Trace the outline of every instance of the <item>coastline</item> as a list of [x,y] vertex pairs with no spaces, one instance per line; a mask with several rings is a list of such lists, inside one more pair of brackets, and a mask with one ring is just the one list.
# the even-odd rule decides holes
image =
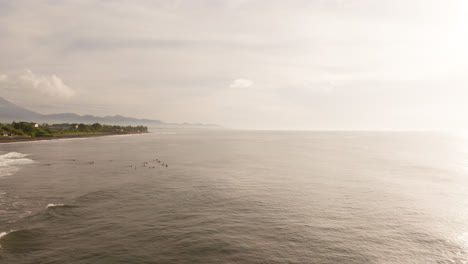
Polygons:
[[66,134],[58,135],[50,137],[22,137],[24,136],[18,137],[0,137],[0,144],[5,143],[25,142],[32,141],[53,140],[63,139],[78,138],[82,138],[99,137],[104,136],[125,135],[145,134],[147,133],[103,133],[101,134]]

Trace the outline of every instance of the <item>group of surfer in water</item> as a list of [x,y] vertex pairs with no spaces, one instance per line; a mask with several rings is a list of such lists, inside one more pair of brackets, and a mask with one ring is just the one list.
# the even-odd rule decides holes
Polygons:
[[[156,159],[152,161],[157,162],[157,164],[159,164],[163,167],[167,168],[168,166],[168,164],[156,158]],[[147,167],[151,169],[155,169],[157,165],[149,166],[149,162],[148,161],[144,161],[143,163],[143,167]],[[136,171],[137,167],[136,165],[131,165],[128,167],[131,167],[135,169]]]
[[[143,167],[147,167],[151,169],[155,169],[157,166],[158,165],[160,165],[165,168],[169,167],[167,163],[163,162],[157,158],[154,160],[151,161],[158,163],[157,164],[152,166],[148,166],[151,164],[147,161],[144,161],[143,163]],[[95,165],[95,162],[93,161],[88,161],[87,163],[90,165]],[[137,169],[137,165],[133,165],[127,166],[135,169],[135,170]],[[53,164],[49,163],[48,162],[47,166],[51,166]],[[76,162],[76,159],[72,159],[73,162]],[[109,160],[109,162],[113,162],[113,160]]]

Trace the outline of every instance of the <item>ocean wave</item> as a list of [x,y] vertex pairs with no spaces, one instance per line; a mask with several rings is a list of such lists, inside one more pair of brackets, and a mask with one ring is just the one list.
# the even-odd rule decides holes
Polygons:
[[46,208],[55,208],[59,207],[64,208],[72,208],[79,207],[75,205],[61,204],[57,204],[51,203],[47,205]]
[[[11,230],[8,232],[0,232],[0,240],[7,235],[11,233],[17,231],[15,230]],[[0,250],[2,247],[0,243],[0,245]]]
[[12,232],[14,232],[14,230],[10,230],[9,232],[0,232],[0,239],[8,234]]
[[79,207],[75,205],[63,204],[57,204],[51,203],[46,206],[45,211],[42,212],[37,215],[37,217],[46,219],[51,220],[49,219],[54,219],[68,217],[74,217],[78,216],[78,213],[73,210],[74,208]]
[[9,152],[9,153],[2,155],[0,155],[0,159],[7,159],[22,158],[27,156],[28,155],[16,152]]
[[18,230],[11,230],[8,232],[4,232],[0,233],[1,237],[0,238],[0,247],[7,252],[16,253],[23,254],[21,253],[26,253],[42,249],[43,245],[41,237],[44,233],[41,229],[20,229]]
[[47,205],[46,208],[55,207],[65,206],[63,205],[65,204],[55,204],[51,203]]
[[18,170],[20,166],[34,163],[33,159],[25,158],[29,155],[25,154],[16,152],[9,152],[0,156],[0,177],[10,175],[17,171]]

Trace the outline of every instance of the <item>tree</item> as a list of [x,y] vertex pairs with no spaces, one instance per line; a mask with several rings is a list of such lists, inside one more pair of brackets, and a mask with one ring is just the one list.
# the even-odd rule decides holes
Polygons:
[[32,136],[34,135],[34,126],[32,124],[25,122],[13,122],[12,124],[14,128],[18,130],[22,130],[24,133],[25,134]]
[[87,125],[82,123],[78,125],[78,131],[83,132],[88,132],[90,131],[90,127]]
[[95,131],[99,131],[101,130],[103,126],[99,123],[95,123],[91,125],[92,129]]

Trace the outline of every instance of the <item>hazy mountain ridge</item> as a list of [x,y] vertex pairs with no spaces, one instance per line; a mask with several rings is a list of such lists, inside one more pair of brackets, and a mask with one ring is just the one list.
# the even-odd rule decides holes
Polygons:
[[41,117],[42,115],[33,111],[27,109],[12,103],[1,97],[0,98],[0,121],[24,120],[30,120],[28,119],[34,120]]
[[28,121],[40,123],[88,123],[86,124],[96,123],[118,125],[143,125],[150,126],[173,127],[194,127],[215,128],[220,126],[213,124],[204,124],[198,123],[194,124],[188,123],[179,124],[175,123],[166,123],[159,120],[143,119],[121,116],[122,115],[106,116],[102,117],[90,115],[83,115],[83,116],[73,113],[41,114],[17,105],[1,97],[0,98],[0,122],[24,121]]

